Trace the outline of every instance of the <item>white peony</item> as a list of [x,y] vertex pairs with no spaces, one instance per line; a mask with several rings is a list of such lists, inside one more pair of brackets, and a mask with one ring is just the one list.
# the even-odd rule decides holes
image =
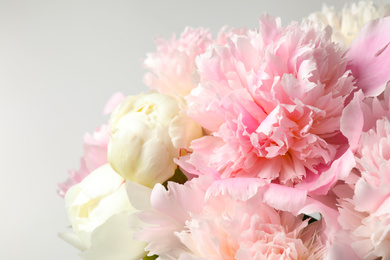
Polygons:
[[161,183],[173,176],[177,166],[173,159],[180,157],[180,149],[188,149],[192,140],[201,137],[202,133],[201,127],[186,115],[180,108],[176,100],[169,96],[153,92],[150,93],[127,97],[117,108],[113,113],[111,119],[111,139],[108,148],[108,159],[113,169],[117,172],[124,178],[149,187],[153,187],[157,183]]
[[126,189],[126,181],[115,172],[108,163],[94,171],[89,175],[80,183],[70,188],[65,195],[66,207],[74,232],[64,232],[59,236],[83,252],[80,254],[84,259],[91,260],[107,260],[112,259],[121,260],[140,259],[147,254],[144,249],[146,244],[143,242],[133,240],[133,232],[138,230],[142,225],[135,216],[137,211],[131,206]]
[[383,17],[390,14],[390,4],[384,5],[378,8],[374,5],[373,1],[360,1],[360,2],[347,5],[343,8],[342,12],[338,12],[334,7],[329,7],[324,4],[321,12],[312,13],[307,19],[315,24],[319,24],[323,27],[328,25],[331,26],[333,31],[332,40],[349,46],[360,30],[366,23],[375,19]]

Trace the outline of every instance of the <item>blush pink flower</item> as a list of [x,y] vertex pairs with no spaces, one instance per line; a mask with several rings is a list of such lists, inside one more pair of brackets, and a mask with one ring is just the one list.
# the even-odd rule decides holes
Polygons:
[[144,62],[144,67],[152,71],[144,75],[144,82],[152,89],[156,90],[161,93],[175,97],[183,97],[189,93],[198,83],[198,76],[196,72],[195,57],[200,54],[204,53],[206,49],[212,42],[212,36],[208,30],[202,28],[194,29],[187,26],[178,40],[174,36],[169,40],[159,37],[156,39],[157,51],[156,53],[148,53],[147,57]]
[[[108,144],[110,140],[109,131],[109,126],[105,124],[94,130],[93,134],[87,133],[84,135],[83,144],[83,156],[80,160],[80,166],[79,170],[69,170],[69,178],[64,182],[58,184],[59,188],[58,193],[63,198],[68,189],[81,181],[93,171],[101,166],[108,163],[107,154],[107,150]],[[104,109],[104,114],[108,114],[112,112],[115,108],[122,100],[125,96],[121,93],[115,93],[108,101]]]
[[351,245],[359,257],[365,259],[390,258],[388,247],[390,243],[390,139],[390,123],[389,118],[385,117],[376,121],[376,125],[372,129],[362,133],[359,145],[355,153],[357,165],[356,167],[360,174],[360,177],[354,185],[354,194],[352,198],[342,201],[340,211],[341,215],[339,220],[344,229],[348,231],[352,240]]
[[[167,190],[160,184],[156,185],[151,194],[151,209],[143,210],[139,216],[142,221],[148,224],[146,228],[136,234],[136,239],[148,242],[146,249],[150,251],[150,255],[157,254],[162,259],[301,259],[321,259],[325,251],[325,246],[320,237],[321,221],[316,222],[309,225],[307,221],[302,221],[302,215],[297,216],[289,212],[276,210],[263,202],[263,193],[261,188],[249,196],[238,195],[230,189],[224,190],[219,193],[209,192],[209,188],[213,185],[213,180],[205,175],[191,180],[182,185],[170,182]],[[246,186],[253,189],[251,182],[241,182],[242,188]],[[246,193],[245,189],[239,189],[240,193]],[[237,188],[240,184],[236,184]]]
[[[289,186],[293,186],[309,180],[311,184],[319,181],[318,187],[327,185],[337,180],[337,173],[330,165],[343,154],[342,145],[344,141],[340,132],[340,119],[346,99],[353,89],[353,78],[346,68],[345,49],[330,41],[330,30],[318,31],[305,24],[300,25],[293,23],[286,27],[281,26],[280,20],[265,15],[260,18],[260,29],[244,35],[228,38],[226,46],[215,46],[197,59],[201,83],[187,96],[188,114],[211,134],[192,143],[193,153],[181,159],[178,164],[186,171],[195,174],[208,174],[216,178],[255,177]],[[327,170],[329,176],[323,180],[319,177]]]
[[199,82],[199,76],[197,70],[197,66],[195,62],[197,56],[204,53],[209,46],[213,44],[225,44],[228,38],[236,34],[245,34],[247,30],[242,28],[237,28],[227,29],[225,26],[219,33],[217,39],[214,40],[209,30],[201,28],[196,29],[187,27],[177,40],[174,36],[169,40],[160,37],[156,38],[157,52],[148,54],[144,62],[144,67],[152,71],[145,74],[144,79],[145,84],[163,94],[172,96],[180,100],[189,93],[192,89],[196,87]]

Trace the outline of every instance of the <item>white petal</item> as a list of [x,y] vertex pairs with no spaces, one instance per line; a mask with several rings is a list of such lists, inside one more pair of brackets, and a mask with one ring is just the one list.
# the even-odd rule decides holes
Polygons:
[[144,250],[146,243],[133,240],[133,233],[142,225],[132,211],[124,211],[112,216],[103,224],[94,230],[91,237],[91,245],[89,249],[80,254],[85,260],[138,260],[143,258],[148,253]]

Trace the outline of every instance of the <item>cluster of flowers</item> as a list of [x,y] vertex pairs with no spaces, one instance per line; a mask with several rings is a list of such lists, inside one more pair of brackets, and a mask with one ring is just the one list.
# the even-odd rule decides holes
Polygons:
[[219,259],[390,259],[390,16],[390,4],[377,9],[370,1],[346,6],[341,13],[325,5],[322,11],[311,15],[300,23],[293,22],[283,28],[279,18],[261,15],[258,29],[223,29],[215,39],[207,29],[186,28],[180,38],[158,39],[156,53],[148,54],[143,65],[151,71],[145,75],[144,81],[153,91],[135,96],[113,95],[104,111],[111,114],[110,122],[84,137],[84,154],[79,171],[70,171],[70,179],[60,185],[60,195],[64,196],[73,231],[61,232],[61,237],[82,251],[80,255],[86,259],[178,259],[182,260]]

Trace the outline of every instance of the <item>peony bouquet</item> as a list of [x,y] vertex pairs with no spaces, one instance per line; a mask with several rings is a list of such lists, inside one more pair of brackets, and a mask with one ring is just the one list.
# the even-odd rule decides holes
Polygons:
[[94,260],[167,259],[193,260],[210,259],[390,259],[390,15],[390,5],[375,6],[371,1],[347,5],[341,12],[327,6],[301,21],[282,26],[280,19],[265,14],[260,16],[258,29],[224,28],[214,38],[207,29],[186,28],[179,38],[157,39],[157,51],[147,55],[143,65],[150,71],[143,78],[152,91],[129,97],[117,92],[107,104],[103,112],[111,114],[110,121],[84,137],[84,153],[79,170],[69,171],[70,178],[59,186],[59,195],[64,196],[72,230],[60,233],[60,237],[79,249],[82,258]]

